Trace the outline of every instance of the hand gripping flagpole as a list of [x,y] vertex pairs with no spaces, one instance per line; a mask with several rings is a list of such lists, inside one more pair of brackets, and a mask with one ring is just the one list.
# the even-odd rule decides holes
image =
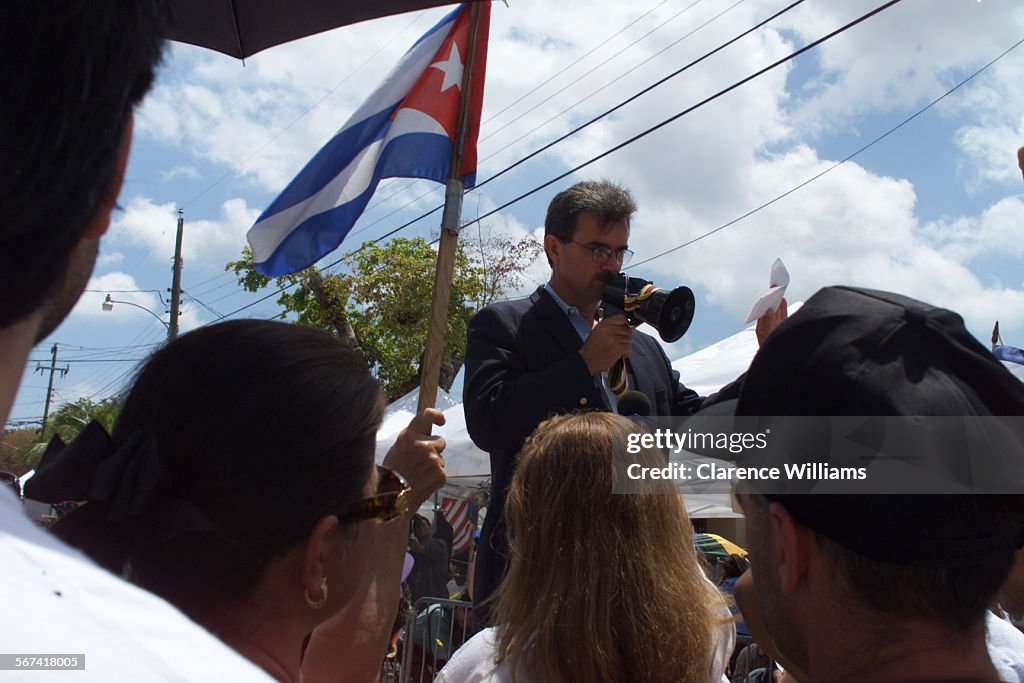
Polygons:
[[447,181],[440,239],[426,345],[421,366],[418,411],[435,406],[448,313],[464,191],[461,175],[461,161],[468,120],[468,113],[471,88],[475,85],[472,81],[473,65],[475,61],[480,8],[478,2],[472,2],[466,60],[463,67],[456,140],[453,146],[449,177]]

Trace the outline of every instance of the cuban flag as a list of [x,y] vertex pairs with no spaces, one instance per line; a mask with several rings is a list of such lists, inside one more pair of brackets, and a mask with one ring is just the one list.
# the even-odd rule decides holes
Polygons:
[[[346,123],[264,211],[247,235],[257,270],[273,278],[306,268],[336,248],[352,228],[383,178],[403,177],[431,179],[444,184],[449,180],[460,105],[463,70],[468,51],[470,27],[470,3],[464,3],[422,36]],[[459,174],[466,188],[475,185],[477,158],[476,145],[479,134],[490,10],[489,1],[477,2],[480,14],[467,110],[468,118]]]
[[468,550],[472,539],[473,530],[469,512],[470,503],[467,499],[445,495],[441,497],[441,509],[453,529],[453,538],[451,552],[454,554]]

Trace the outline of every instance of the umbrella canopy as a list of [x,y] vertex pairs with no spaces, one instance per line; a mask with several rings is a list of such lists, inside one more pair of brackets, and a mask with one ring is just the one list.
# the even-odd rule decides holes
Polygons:
[[374,18],[454,3],[449,0],[374,0],[370,2],[355,0],[171,0],[173,20],[165,36],[170,39],[212,49],[237,58],[243,59],[270,47],[335,28]]
[[710,564],[717,565],[724,561],[732,554],[743,556],[748,554],[746,550],[729,540],[716,534],[706,533],[694,533],[694,543],[698,551],[703,554]]

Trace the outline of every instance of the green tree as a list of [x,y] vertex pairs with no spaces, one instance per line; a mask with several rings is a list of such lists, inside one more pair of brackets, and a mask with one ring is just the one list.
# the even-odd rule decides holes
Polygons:
[[32,429],[12,430],[4,433],[0,445],[0,469],[11,467],[10,471],[20,475],[35,467],[53,436],[59,436],[66,443],[73,441],[84,428],[93,420],[99,422],[108,432],[112,431],[114,423],[120,410],[120,402],[115,399],[106,399],[97,403],[87,398],[81,398],[74,402],[64,404],[48,418],[46,428],[41,434]]
[[38,434],[36,429],[30,427],[7,430],[0,434],[0,471],[7,471],[20,476],[32,469],[33,465],[27,461],[28,452],[37,441]]
[[[325,274],[314,267],[272,280],[255,270],[250,249],[244,248],[241,259],[227,264],[225,269],[235,273],[241,286],[253,293],[272,284],[285,289],[276,301],[282,308],[281,319],[293,316],[296,323],[313,326],[350,341],[366,360],[383,387],[389,401],[397,399],[418,385],[422,356],[426,341],[436,263],[436,252],[424,238],[396,238],[383,245],[368,242],[342,258],[350,273]],[[464,359],[468,321],[479,308],[504,295],[507,290],[519,286],[522,272],[535,260],[542,247],[530,238],[515,242],[506,238],[489,238],[467,248],[462,241],[458,245],[441,368],[440,385],[448,391]]]
[[60,436],[65,443],[72,441],[92,421],[98,421],[110,434],[112,430],[121,406],[118,400],[111,398],[96,402],[84,397],[72,402],[66,403],[49,417],[43,437],[43,441],[47,442],[55,435]]

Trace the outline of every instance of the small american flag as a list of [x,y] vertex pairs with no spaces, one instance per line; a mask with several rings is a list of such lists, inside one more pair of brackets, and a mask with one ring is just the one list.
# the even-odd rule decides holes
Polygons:
[[471,542],[473,529],[469,514],[470,503],[467,499],[444,495],[441,498],[441,509],[453,530],[452,553],[458,553],[468,550]]

